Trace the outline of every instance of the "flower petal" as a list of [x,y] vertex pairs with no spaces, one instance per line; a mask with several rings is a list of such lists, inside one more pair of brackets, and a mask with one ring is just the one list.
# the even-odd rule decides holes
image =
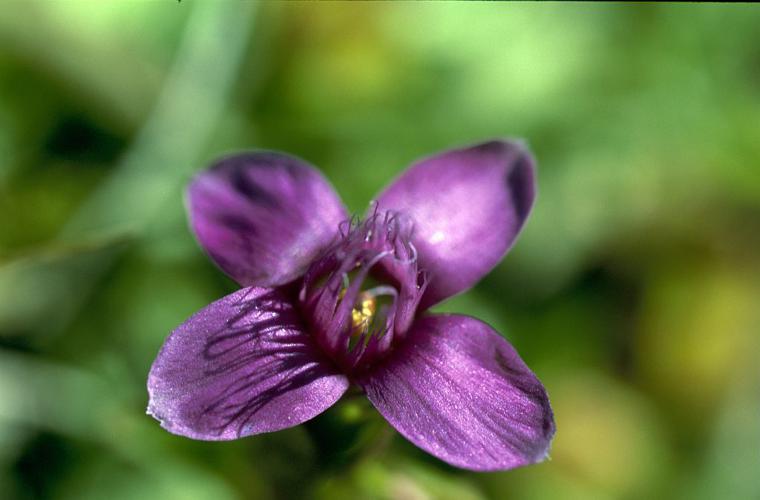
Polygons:
[[434,315],[418,319],[405,343],[382,365],[360,382],[374,406],[404,436],[420,448],[454,466],[483,471],[508,469],[541,461],[546,457],[555,428],[552,413],[544,387],[508,343],[487,325],[473,318],[457,315]]
[[380,210],[395,210],[408,213],[415,222],[413,242],[418,251],[422,269],[428,273],[429,284],[420,306],[427,307],[470,287],[495,266],[514,242],[530,211],[535,197],[535,183],[534,160],[524,147],[514,142],[492,141],[462,149],[455,149],[422,160],[413,165],[380,194],[377,201]]
[[300,159],[276,152],[256,152],[234,155],[221,160],[195,178],[188,189],[188,200],[191,225],[200,243],[212,259],[230,276],[244,286],[279,286],[299,277],[313,258],[337,233],[340,222],[347,219],[348,215],[340,200],[330,185],[317,170]]
[[314,417],[335,403],[348,388],[348,380],[322,357],[307,332],[303,330],[297,312],[281,290],[246,288],[213,303],[197,313],[175,330],[167,340],[152,367],[148,382],[150,401],[148,411],[170,432],[196,439],[211,440],[226,440],[294,426]]

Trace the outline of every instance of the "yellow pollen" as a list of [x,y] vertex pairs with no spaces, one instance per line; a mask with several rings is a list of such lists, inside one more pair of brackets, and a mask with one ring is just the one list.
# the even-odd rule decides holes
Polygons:
[[361,300],[357,306],[352,309],[352,322],[354,329],[359,330],[367,329],[376,311],[376,301],[374,297],[364,294],[363,295]]

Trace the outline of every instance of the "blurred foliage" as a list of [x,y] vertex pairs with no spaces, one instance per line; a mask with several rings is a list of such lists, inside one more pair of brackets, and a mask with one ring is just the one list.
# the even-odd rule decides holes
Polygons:
[[[760,52],[760,10],[751,5],[604,4],[322,3],[11,1],[0,4],[0,499],[121,499],[356,498],[379,499],[511,499],[760,498],[760,364]],[[166,334],[194,311],[235,288],[199,250],[186,226],[181,190],[193,173],[224,152],[246,148],[280,149],[304,157],[325,171],[352,210],[361,213],[369,199],[414,159],[448,147],[500,136],[526,137],[540,162],[538,204],[513,253],[473,290],[439,307],[484,318],[511,340],[548,387],[559,427],[550,462],[505,473],[477,474],[456,470],[422,453],[393,432],[366,402],[349,400],[299,428],[229,443],[194,442],[165,433],[146,413],[146,373]]]

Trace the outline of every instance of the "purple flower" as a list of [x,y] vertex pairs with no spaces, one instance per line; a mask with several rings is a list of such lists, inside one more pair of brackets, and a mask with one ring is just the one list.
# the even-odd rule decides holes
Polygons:
[[416,446],[454,466],[480,471],[509,469],[545,459],[555,428],[546,390],[509,343],[484,322],[463,315],[425,313],[429,307],[472,286],[499,261],[514,242],[529,213],[535,196],[534,160],[518,143],[493,141],[428,157],[414,164],[379,195],[363,220],[349,218],[338,196],[315,168],[296,158],[276,152],[244,153],[225,158],[197,176],[189,187],[188,200],[192,229],[210,257],[244,288],[213,303],[192,316],[169,336],[153,365],[148,379],[149,411],[171,433],[204,440],[226,440],[292,427],[312,418],[336,403],[351,385],[359,387],[388,422]]

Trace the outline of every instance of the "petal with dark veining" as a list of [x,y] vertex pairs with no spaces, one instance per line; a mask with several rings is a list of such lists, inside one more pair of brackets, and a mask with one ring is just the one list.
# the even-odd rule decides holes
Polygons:
[[211,440],[226,440],[294,426],[312,418],[334,404],[348,388],[348,381],[322,356],[309,334],[305,332],[295,309],[282,291],[262,288],[245,288],[202,309],[175,330],[166,341],[151,369],[148,382],[150,401],[148,411],[170,432],[196,439]]

